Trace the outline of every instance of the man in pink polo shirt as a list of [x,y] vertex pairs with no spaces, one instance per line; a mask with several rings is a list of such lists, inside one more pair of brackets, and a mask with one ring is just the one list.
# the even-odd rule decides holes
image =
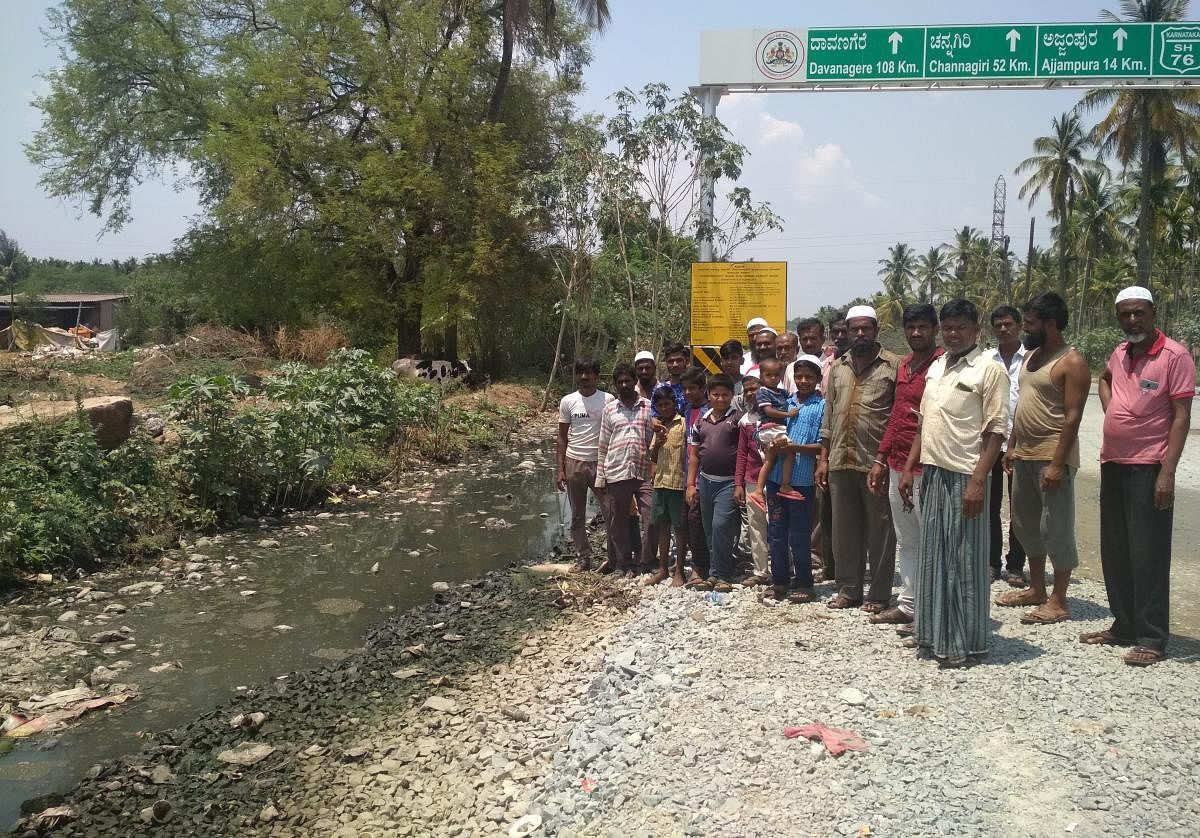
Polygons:
[[1116,298],[1117,320],[1127,339],[1114,350],[1099,381],[1099,396],[1105,412],[1101,450],[1101,558],[1108,597],[1114,621],[1110,629],[1082,634],[1079,640],[1090,645],[1132,646],[1123,661],[1132,666],[1147,666],[1164,659],[1169,630],[1169,586],[1175,474],[1190,427],[1190,409],[1195,390],[1195,365],[1187,349],[1155,328],[1155,307],[1150,291],[1134,285],[1121,291]]

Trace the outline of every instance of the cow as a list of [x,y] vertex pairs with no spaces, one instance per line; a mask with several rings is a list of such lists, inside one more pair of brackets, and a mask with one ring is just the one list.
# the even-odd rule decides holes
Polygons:
[[423,358],[419,359],[410,356],[397,359],[391,367],[398,378],[421,378],[435,383],[443,384],[451,379],[468,377],[472,371],[467,361]]

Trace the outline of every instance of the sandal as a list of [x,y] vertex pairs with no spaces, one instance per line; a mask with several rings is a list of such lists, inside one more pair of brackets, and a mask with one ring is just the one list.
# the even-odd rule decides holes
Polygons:
[[777,493],[778,497],[784,498],[788,500],[797,501],[803,501],[806,499],[804,495],[793,489],[788,489],[786,490],[781,490]]
[[694,578],[685,584],[685,588],[686,588],[698,591],[711,591],[713,587],[711,582],[704,578]]
[[787,597],[787,590],[786,586],[779,585],[775,585],[763,591],[760,595],[760,600],[771,600],[777,602],[783,602]]
[[815,592],[809,589],[799,589],[791,592],[787,597],[788,602],[794,604],[806,604],[814,602],[816,598]]
[[1147,647],[1139,646],[1135,646],[1124,656],[1123,660],[1127,665],[1141,667],[1145,667],[1159,662],[1165,660],[1166,656],[1164,652]]
[[720,580],[712,584],[711,589],[713,592],[722,593],[729,593],[733,591],[733,586],[728,582]]
[[1057,613],[1045,611],[1042,607],[1025,613],[1020,616],[1020,623],[1027,625],[1045,625],[1054,624],[1066,621],[1070,618],[1070,614],[1063,612]]
[[1118,646],[1131,646],[1135,644],[1130,640],[1124,640],[1117,637],[1109,630],[1101,630],[1097,631],[1084,633],[1079,636],[1079,642],[1089,645]]
[[771,581],[770,577],[755,574],[749,576],[742,580],[741,585],[745,587],[754,587],[769,584]]
[[833,609],[850,609],[859,607],[863,604],[861,600],[853,600],[841,594],[839,594],[827,602],[827,607]]
[[889,603],[877,601],[867,601],[859,607],[861,611],[874,615],[880,614],[886,610]]
[[894,607],[877,613],[870,617],[869,621],[873,624],[893,624],[897,625],[910,624],[913,622],[913,617],[905,613],[897,607]]

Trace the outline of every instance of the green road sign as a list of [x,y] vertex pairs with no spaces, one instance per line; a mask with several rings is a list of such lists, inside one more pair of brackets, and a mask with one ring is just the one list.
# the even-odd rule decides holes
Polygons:
[[1156,39],[1154,75],[1187,76],[1200,73],[1200,24],[1157,24],[1155,28]]
[[1033,76],[1037,49],[1037,27],[1028,25],[1010,26],[980,26],[930,27],[926,29],[926,79],[992,79],[1023,78]]
[[1038,55],[1037,78],[1088,78],[1147,77],[1151,75],[1151,25],[1117,24],[1043,25],[1038,27]]
[[955,85],[1028,86],[1059,81],[1065,83],[1122,81],[1144,85],[1200,78],[1200,22],[1156,23],[1127,23],[1121,22],[934,26],[799,28],[703,33],[700,83],[708,85],[763,87],[813,86],[828,83],[840,86],[909,86],[923,82]]
[[829,80],[849,80],[921,79],[924,72],[925,27],[868,28],[808,29],[808,49],[807,76],[810,81]]

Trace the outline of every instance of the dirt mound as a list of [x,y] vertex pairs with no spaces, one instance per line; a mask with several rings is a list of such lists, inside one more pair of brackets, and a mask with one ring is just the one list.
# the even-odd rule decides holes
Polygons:
[[528,387],[518,384],[498,383],[489,385],[478,391],[457,393],[448,397],[447,402],[458,406],[476,408],[485,402],[505,410],[510,410],[525,416],[536,411],[538,406],[538,397]]

